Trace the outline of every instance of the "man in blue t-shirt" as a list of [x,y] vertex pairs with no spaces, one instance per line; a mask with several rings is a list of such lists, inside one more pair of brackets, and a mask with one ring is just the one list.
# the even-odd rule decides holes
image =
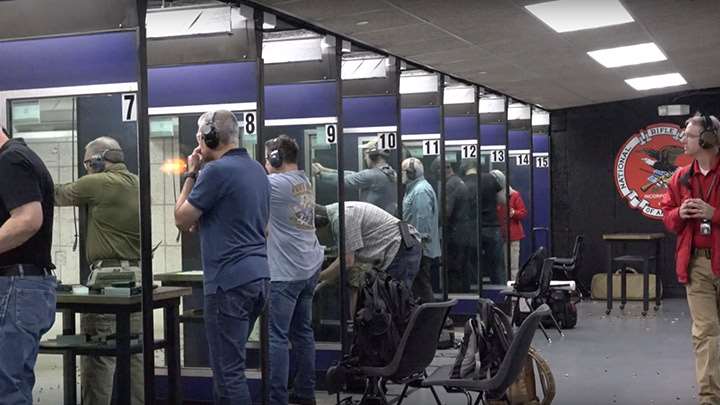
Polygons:
[[223,404],[246,404],[252,403],[245,377],[245,348],[248,336],[267,299],[269,275],[265,233],[269,218],[270,187],[264,169],[240,145],[238,121],[231,111],[219,110],[203,114],[198,121],[197,147],[188,158],[188,171],[183,179],[183,188],[175,208],[176,225],[183,231],[199,230],[200,234],[204,284],[204,314],[211,366],[213,370],[215,403]]
[[[285,134],[265,143],[266,153],[265,169],[270,173],[268,177],[271,187],[270,222],[268,236],[268,254],[271,279],[269,332],[270,340],[270,403],[274,405],[296,404],[305,405],[314,405],[315,371],[315,346],[312,325],[312,303],[319,270],[322,265],[324,253],[315,234],[314,213],[315,198],[312,186],[304,172],[299,169],[297,163],[299,148],[296,142]],[[288,339],[292,344],[296,373],[293,377],[293,393],[288,396],[289,358]]]

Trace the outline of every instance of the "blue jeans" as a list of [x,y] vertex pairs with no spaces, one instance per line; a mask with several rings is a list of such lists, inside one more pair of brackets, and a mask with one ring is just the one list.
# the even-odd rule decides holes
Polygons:
[[315,348],[314,335],[312,327],[312,309],[314,290],[317,283],[318,272],[307,280],[271,282],[269,321],[270,375],[271,380],[270,393],[270,403],[276,405],[284,405],[288,403],[288,388],[290,355],[288,341],[292,343],[292,361],[295,371],[293,388],[294,394],[298,397],[306,399],[313,399],[315,386]]
[[0,403],[7,405],[33,404],[32,391],[35,381],[34,369],[38,353],[40,337],[51,328],[55,319],[56,301],[55,290],[56,282],[54,277],[28,276],[26,277],[0,277]]
[[257,318],[262,311],[268,294],[268,279],[260,279],[228,290],[219,289],[215,294],[206,295],[204,302],[204,314],[209,351],[210,364],[213,371],[214,389],[214,404],[251,404],[252,402],[245,375],[246,343],[253,326]]
[[402,242],[395,257],[389,266],[387,267],[386,272],[397,281],[403,281],[408,288],[412,288],[414,280],[420,269],[420,265],[422,257],[422,247],[419,243],[408,250]]

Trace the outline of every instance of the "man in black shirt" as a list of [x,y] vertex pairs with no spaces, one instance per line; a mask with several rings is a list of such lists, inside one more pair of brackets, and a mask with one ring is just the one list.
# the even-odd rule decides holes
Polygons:
[[0,131],[0,298],[0,388],[0,402],[7,404],[32,404],[32,391],[35,380],[33,371],[37,357],[40,338],[55,322],[55,279],[52,273],[51,253],[53,213],[53,181],[42,160],[26,146],[22,139],[10,139],[3,127]]
[[[467,285],[477,282],[476,271],[478,258],[477,253],[478,242],[477,237],[477,228],[480,224],[482,228],[480,242],[480,258],[483,275],[489,276],[491,284],[505,285],[507,277],[502,257],[502,241],[500,233],[500,224],[497,214],[497,204],[504,204],[504,195],[501,187],[495,178],[485,171],[478,176],[478,170],[476,160],[467,159],[462,162],[461,170],[467,191],[467,208],[468,220],[463,223],[460,228],[460,233],[466,236],[467,245],[465,272],[466,277],[464,280]],[[480,187],[480,199],[478,202],[478,187]]]

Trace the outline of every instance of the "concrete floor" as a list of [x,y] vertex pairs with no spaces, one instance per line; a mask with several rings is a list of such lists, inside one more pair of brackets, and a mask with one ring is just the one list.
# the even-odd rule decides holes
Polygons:
[[[604,302],[584,302],[579,305],[579,321],[575,329],[565,331],[566,337],[560,338],[556,331],[548,330],[553,342],[547,342],[538,330],[533,345],[549,363],[554,375],[557,391],[553,404],[566,405],[621,404],[625,405],[644,404],[696,404],[693,355],[690,334],[690,322],[685,299],[666,300],[657,314],[651,310],[646,318],[641,317],[641,303],[629,303],[623,312],[616,308],[609,317],[604,314]],[[60,387],[61,361],[59,356],[40,355],[36,369],[37,383],[34,392],[36,404],[61,404],[62,392]],[[411,394],[406,403],[419,404],[435,404],[428,390],[420,390]],[[465,404],[464,396],[456,394],[445,394],[441,388],[440,393],[443,404]],[[438,352],[434,365],[452,363],[455,353],[450,351]],[[318,404],[334,404],[334,398],[318,391]],[[398,394],[400,387],[391,386],[390,391]]]

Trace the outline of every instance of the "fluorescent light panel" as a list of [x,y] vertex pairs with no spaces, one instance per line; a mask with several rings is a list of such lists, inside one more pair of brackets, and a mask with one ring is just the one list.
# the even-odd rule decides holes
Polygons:
[[667,60],[667,58],[654,42],[645,43],[627,46],[599,50],[587,52],[588,55],[607,68],[612,68],[661,61]]
[[221,6],[153,9],[148,11],[146,19],[147,38],[160,38],[197,35],[219,34],[223,33],[228,34],[232,32],[233,24],[244,24],[245,18],[241,15],[239,9],[221,5]]
[[687,82],[680,73],[671,73],[669,74],[657,75],[627,79],[624,81],[636,90],[640,91],[645,90],[683,85],[687,84]]
[[673,104],[669,105],[658,105],[658,116],[685,116],[690,114],[690,105],[684,104]]
[[590,29],[627,23],[635,21],[618,0],[558,0],[525,6],[526,9],[546,24],[559,33]]
[[531,118],[531,108],[529,105],[525,105],[520,103],[513,103],[508,106],[508,120],[527,120]]
[[315,37],[317,38],[263,41],[262,48],[262,57],[265,64],[283,63],[307,61],[318,60],[322,60],[322,37]]
[[348,80],[372,78],[383,78],[387,76],[388,58],[378,57],[375,58],[343,60],[342,65],[341,76],[342,80]]
[[475,88],[471,86],[456,86],[452,87],[446,87],[444,91],[444,104],[448,105],[453,104],[466,104],[475,102]]
[[402,74],[400,80],[400,94],[406,94],[429,93],[438,91],[438,75],[423,72],[422,74]]
[[489,97],[484,97],[480,98],[478,105],[478,113],[501,113],[505,112],[505,98],[501,96],[493,96]]
[[531,126],[542,126],[549,125],[550,119],[550,113],[544,110],[534,109],[532,116],[532,121]]

